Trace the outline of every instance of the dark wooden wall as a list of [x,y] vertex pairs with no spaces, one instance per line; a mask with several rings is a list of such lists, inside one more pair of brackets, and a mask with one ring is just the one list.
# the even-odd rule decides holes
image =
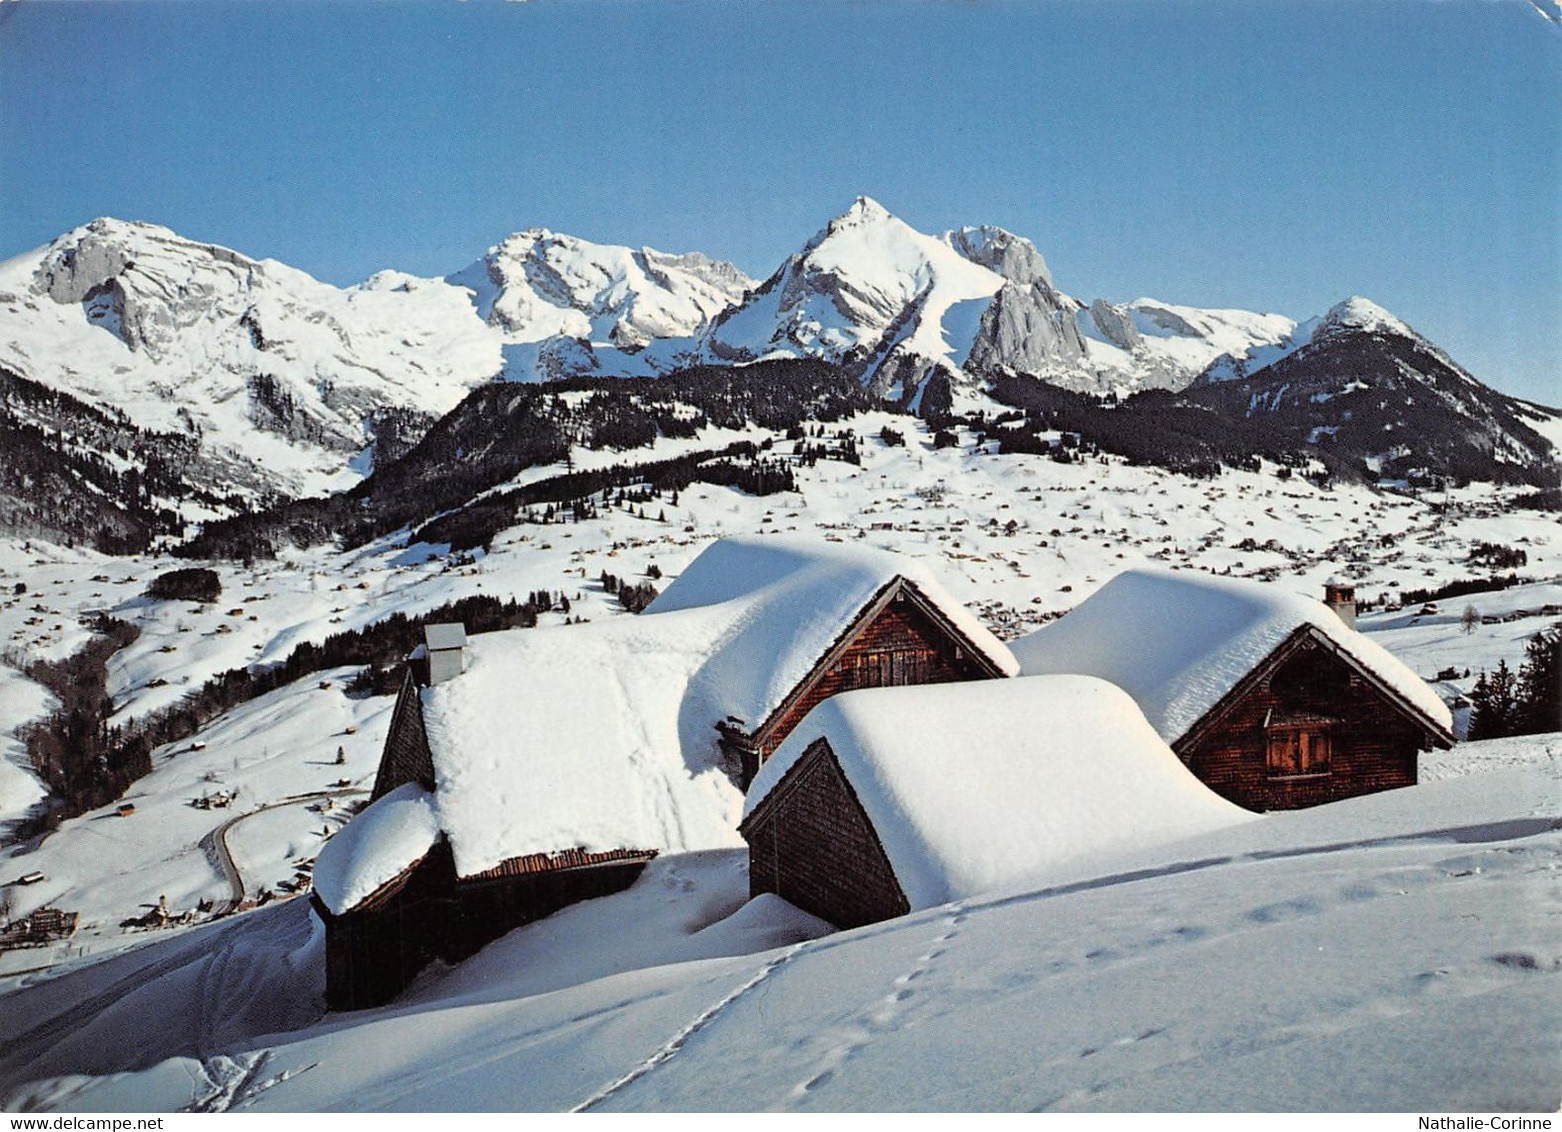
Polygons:
[[[811,709],[832,695],[862,687],[944,683],[985,678],[989,675],[972,657],[968,648],[957,658],[958,645],[909,599],[892,601],[861,630],[842,655],[794,705],[790,706],[759,740],[763,758],[768,758]],[[891,673],[900,679],[878,681],[873,668],[866,663],[870,654],[895,651],[919,654],[924,658],[918,672]]]
[[386,898],[340,916],[333,916],[316,900],[314,905],[326,927],[327,1005],[331,1010],[353,1010],[384,1004],[401,992],[423,968],[436,958],[452,964],[466,958],[502,935],[577,902],[623,891],[639,877],[652,853],[613,859],[601,864],[457,881],[448,844],[441,841],[415,870],[405,886]]
[[371,797],[372,801],[408,782],[418,781],[425,789],[433,790],[435,785],[431,754],[421,708],[421,689],[408,673],[401,687],[393,711],[379,768]]
[[[1326,649],[1305,636],[1270,663],[1267,671],[1214,726],[1186,747],[1177,743],[1176,751],[1193,773],[1216,792],[1249,810],[1262,811],[1302,808],[1367,793],[1416,784],[1418,754],[1424,734],[1378,689]],[[1268,767],[1265,721],[1273,711],[1275,718],[1302,713],[1332,717],[1340,721],[1331,728],[1332,755],[1328,774],[1278,777]]]
[[817,740],[764,802],[746,820],[740,830],[750,847],[750,894],[775,893],[791,903],[844,929],[907,914],[909,906],[878,838],[825,739]]
[[449,846],[441,841],[415,869],[405,885],[385,900],[373,901],[337,917],[330,914],[316,898],[313,905],[326,927],[326,1002],[330,1010],[354,1010],[382,1004],[397,996],[427,964],[444,953],[442,933],[455,912],[453,901],[454,869]]

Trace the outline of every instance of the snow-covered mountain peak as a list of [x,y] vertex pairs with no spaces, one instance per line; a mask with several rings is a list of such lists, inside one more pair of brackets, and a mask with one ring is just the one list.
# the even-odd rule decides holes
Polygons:
[[733,265],[694,252],[675,256],[652,249],[600,244],[535,226],[512,234],[493,247],[477,262],[448,278],[451,283],[471,289],[479,315],[499,330],[508,344],[539,344],[539,350],[518,352],[511,360],[531,370],[510,376],[565,376],[544,371],[542,345],[570,339],[581,370],[595,369],[597,347],[637,351],[656,339],[687,338],[743,295],[755,282]]
[[851,246],[861,243],[882,246],[915,242],[926,237],[870,197],[859,196],[847,210],[833,218],[806,243],[799,254],[804,258],[814,256],[821,248]]
[[227,248],[190,241],[161,226],[104,217],[68,232],[43,248],[32,270],[31,291],[63,306],[84,304],[88,319],[116,334],[129,348],[159,359],[172,345],[181,330],[196,324],[223,300],[237,302],[252,285],[254,275],[263,265]]
[[969,386],[997,373],[1028,373],[1078,390],[1127,392],[1150,387],[1183,388],[1218,355],[1281,341],[1295,325],[1281,316],[1234,310],[1205,310],[1142,299],[1126,305],[1086,304],[1056,289],[1050,269],[1034,242],[994,225],[964,226],[933,236],[921,233],[868,197],[861,197],[824,227],[738,307],[717,319],[702,343],[702,355],[717,362],[740,362],[779,353],[810,356],[857,367],[865,384],[885,394],[909,394],[935,370]]
[[1381,306],[1361,296],[1353,296],[1336,304],[1323,314],[1299,323],[1277,340],[1260,342],[1245,349],[1229,350],[1213,361],[1198,378],[1199,385],[1245,379],[1312,344],[1356,333],[1391,335],[1409,339],[1422,344],[1450,365],[1455,365],[1441,350],[1426,341],[1406,324]]
[[1361,296],[1353,296],[1330,308],[1323,316],[1315,335],[1339,331],[1359,331],[1369,333],[1387,333],[1409,338],[1420,338],[1410,327],[1381,306]]
[[961,254],[945,240],[921,233],[868,197],[859,197],[847,211],[833,219],[797,253],[791,256],[742,305],[719,318],[704,339],[704,352],[717,361],[744,361],[779,353],[820,358],[857,367],[864,383],[888,395],[909,395],[934,368],[959,377],[988,303],[1005,283],[1001,275]]
[[218,493],[313,493],[344,486],[355,478],[345,465],[372,441],[376,413],[392,409],[433,416],[449,410],[467,389],[500,369],[498,341],[472,313],[467,293],[440,281],[384,272],[358,288],[339,289],[275,260],[258,260],[221,246],[193,241],[159,225],[101,217],[0,266],[0,366],[91,404],[112,405],[142,428],[189,437],[199,445],[202,480]]
[[875,199],[865,195],[858,195],[848,209],[832,223],[847,225],[863,223],[872,223],[888,219],[899,219]]

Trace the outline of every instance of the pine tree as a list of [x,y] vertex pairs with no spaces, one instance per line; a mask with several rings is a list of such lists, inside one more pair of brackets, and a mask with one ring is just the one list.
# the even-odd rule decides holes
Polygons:
[[1469,718],[1468,739],[1475,740],[1504,737],[1514,733],[1517,713],[1517,679],[1502,659],[1496,670],[1489,674],[1483,669],[1471,694],[1472,711]]
[[1562,730],[1562,625],[1532,635],[1526,647],[1525,659],[1518,677],[1517,700],[1518,727],[1521,733],[1536,733]]

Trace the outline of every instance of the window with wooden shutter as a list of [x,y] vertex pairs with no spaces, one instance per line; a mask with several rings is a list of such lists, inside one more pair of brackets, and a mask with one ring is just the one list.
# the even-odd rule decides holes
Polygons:
[[1320,716],[1302,715],[1279,717],[1272,714],[1265,724],[1266,756],[1267,772],[1270,778],[1292,778],[1325,775],[1332,772],[1332,737],[1335,720]]
[[932,668],[931,651],[918,649],[894,649],[871,651],[857,654],[853,659],[852,686],[858,688],[902,686],[926,683]]

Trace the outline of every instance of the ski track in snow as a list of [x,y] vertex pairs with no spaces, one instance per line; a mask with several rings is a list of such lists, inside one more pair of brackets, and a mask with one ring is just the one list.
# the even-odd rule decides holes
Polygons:
[[192,957],[201,946],[199,941],[180,940],[182,944],[168,957],[133,970],[100,992],[82,1000],[67,1010],[43,1021],[24,1033],[10,1036],[9,1042],[15,1050],[42,1050],[51,1047],[85,1026],[115,1003],[150,982],[175,974],[192,963]]

